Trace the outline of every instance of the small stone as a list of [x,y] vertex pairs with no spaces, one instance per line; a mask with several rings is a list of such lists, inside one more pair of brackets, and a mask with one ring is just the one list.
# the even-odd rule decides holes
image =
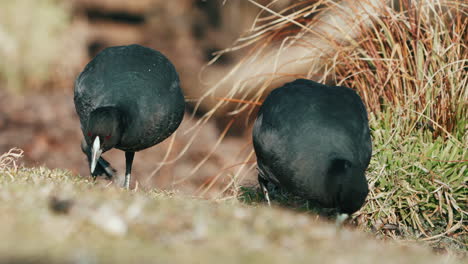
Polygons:
[[61,214],[67,214],[71,211],[70,210],[74,203],[74,201],[70,199],[62,199],[55,196],[52,196],[50,199],[49,203],[49,207],[54,213]]

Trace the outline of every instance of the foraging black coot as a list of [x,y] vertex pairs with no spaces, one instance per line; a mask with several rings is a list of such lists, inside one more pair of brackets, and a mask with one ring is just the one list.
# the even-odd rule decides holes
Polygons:
[[179,77],[172,63],[161,53],[152,49],[138,45],[110,47],[104,50],[88,63],[83,71],[76,79],[74,91],[74,97],[75,107],[80,119],[81,127],[84,137],[82,148],[88,157],[91,173],[94,177],[101,173],[112,177],[113,171],[107,162],[99,156],[104,152],[114,148],[125,151],[126,163],[125,187],[129,188],[131,169],[135,152],[151,147],[167,138],[177,129],[183,118],[185,106],[184,97],[179,85]]
[[368,186],[365,176],[365,171],[370,161],[372,149],[366,109],[360,97],[352,90],[346,87],[328,86],[304,79],[298,79],[272,91],[267,97],[260,109],[253,130],[253,140],[259,172],[258,178],[261,187],[268,199],[267,183],[270,182],[277,186],[314,202],[325,208],[335,208],[341,213],[350,214],[358,210],[363,204],[368,193]]

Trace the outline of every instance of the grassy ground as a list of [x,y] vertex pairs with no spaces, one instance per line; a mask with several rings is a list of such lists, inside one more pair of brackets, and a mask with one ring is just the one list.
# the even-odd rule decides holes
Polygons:
[[312,215],[278,208],[269,208],[265,206],[248,206],[235,200],[209,201],[185,197],[172,193],[163,193],[155,191],[126,191],[104,182],[93,182],[62,170],[49,170],[45,168],[14,168],[14,157],[2,156],[2,166],[0,172],[0,212],[1,218],[0,263],[79,263],[218,263],[220,259],[227,263],[313,263],[317,261],[331,263],[459,263],[462,259],[457,259],[452,255],[435,255],[428,250],[408,244],[378,241],[363,233],[345,228],[338,233],[333,224],[323,222]]

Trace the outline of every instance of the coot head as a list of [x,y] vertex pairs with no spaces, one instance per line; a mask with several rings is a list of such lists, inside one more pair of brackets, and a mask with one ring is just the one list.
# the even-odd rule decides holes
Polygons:
[[120,141],[123,130],[123,123],[124,123],[122,111],[115,107],[100,107],[91,112],[86,129],[86,141],[92,146],[91,165],[91,173],[93,173],[96,166],[96,163],[102,153],[114,148]]
[[369,191],[367,181],[365,177],[365,171],[361,168],[355,166],[349,161],[341,159],[336,159],[332,161],[328,171],[328,180],[327,185],[331,193],[334,193],[335,201],[335,206],[340,213],[344,213],[351,214],[359,210],[364,203]]

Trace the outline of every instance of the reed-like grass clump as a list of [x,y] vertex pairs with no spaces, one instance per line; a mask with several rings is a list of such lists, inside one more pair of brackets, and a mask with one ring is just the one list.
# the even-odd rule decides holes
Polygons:
[[[367,174],[371,190],[366,204],[354,217],[362,228],[390,236],[424,240],[466,249],[468,233],[467,225],[468,211],[467,143],[468,59],[468,3],[460,0],[415,1],[399,0],[387,5],[382,1],[344,1],[338,2],[326,1],[302,1],[279,13],[275,13],[266,6],[249,33],[238,42],[234,48],[220,52],[220,56],[224,53],[243,48],[247,50],[246,55],[232,71],[206,94],[226,98],[219,106],[234,98],[259,103],[272,88],[292,79],[300,77],[350,87],[358,91],[365,102],[369,112],[374,148],[372,160]],[[239,103],[232,114],[255,109],[256,105]],[[250,201],[257,199],[249,189],[243,189],[241,198]],[[231,87],[227,93],[220,94],[223,86]]]

